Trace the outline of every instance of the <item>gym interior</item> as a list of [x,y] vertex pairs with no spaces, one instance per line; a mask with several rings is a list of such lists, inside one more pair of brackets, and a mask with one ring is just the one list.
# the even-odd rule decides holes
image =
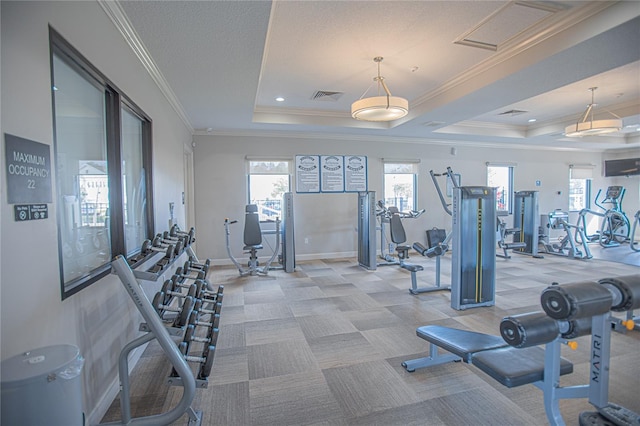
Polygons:
[[[590,41],[612,55],[610,69],[625,67],[635,79],[634,92],[621,109],[624,123],[637,126],[613,136],[589,136],[568,141],[562,134],[598,91],[581,89],[586,101],[554,133],[558,142],[535,143],[535,133],[495,124],[494,134],[484,128],[474,138],[462,127],[425,137],[393,135],[394,128],[360,126],[327,130],[300,117],[288,122],[262,110],[254,115],[261,125],[239,129],[200,125],[197,106],[180,107],[181,88],[171,86],[153,62],[143,62],[135,30],[136,2],[13,2],[1,1],[1,102],[2,166],[0,336],[2,368],[2,424],[42,424],[29,418],[63,418],[46,424],[227,424],[231,425],[374,424],[392,425],[637,424],[640,410],[640,336],[633,310],[640,307],[640,213],[640,132],[640,8],[636,1],[592,2],[554,55],[542,55],[543,41],[519,58],[544,83],[543,64],[548,73],[564,72],[569,56],[586,74],[563,73],[564,87],[605,71],[585,45]],[[489,202],[485,256],[465,259],[460,248],[471,245],[468,233],[480,230],[480,214],[466,219],[464,192],[445,175],[448,167],[463,187],[489,188],[488,172],[493,166],[509,170],[508,196],[523,190],[536,193],[532,230],[541,239],[534,256],[517,246],[504,250],[516,237],[498,241],[496,219],[513,231],[517,216],[511,196],[501,215]],[[262,242],[243,241],[243,225],[256,204],[249,194],[253,163],[285,163],[292,209],[259,222]],[[392,208],[386,223],[373,203],[365,232],[359,200],[363,193],[392,206],[384,178],[394,166],[405,165],[413,178],[413,204],[398,206],[402,226],[406,241],[391,241]],[[228,7],[266,34],[271,12],[305,2],[196,2],[198,7]],[[527,364],[523,350],[539,349],[531,377],[514,385],[491,365],[509,344],[512,365]],[[39,369],[36,382],[19,373],[27,365],[44,366],[53,356],[37,355],[39,348],[76,348],[65,371]],[[64,85],[80,81],[107,101],[100,117],[64,95]],[[465,307],[465,279],[458,273],[469,265],[492,273],[481,281],[491,294],[479,296],[477,272],[470,288],[477,298]],[[352,158],[364,164],[364,175],[343,173],[338,190],[332,173],[311,172],[337,159],[342,168]],[[584,222],[572,203],[572,178],[588,181],[590,198]],[[429,246],[427,231],[436,229],[453,235],[436,257],[417,250]],[[451,328],[476,333],[462,336],[462,343],[498,336],[500,344],[477,352],[464,347]],[[211,77],[230,107],[220,115],[233,114],[232,75]],[[495,82],[472,88],[465,102],[491,100]],[[602,380],[594,385],[595,346],[606,348]],[[370,57],[386,53],[365,49],[363,91],[376,69]],[[259,67],[265,45],[246,44],[242,55]],[[463,114],[466,106],[435,97],[441,114]],[[531,325],[533,343],[502,343]],[[129,141],[132,134],[139,150],[132,153],[104,140]],[[526,86],[521,74],[503,72],[508,87]],[[208,306],[185,294],[195,281]],[[559,299],[575,311],[562,317],[554,309]],[[159,312],[183,320],[178,326],[160,320]],[[106,139],[90,135],[93,128],[106,125]],[[387,76],[387,83],[397,96],[410,96],[395,89],[396,79]],[[635,164],[635,171],[611,171],[619,165]],[[392,56],[377,65],[392,73]],[[240,84],[253,91],[261,77]],[[232,68],[238,57],[218,58]],[[434,359],[451,352],[450,364]],[[434,291],[408,291],[435,285],[442,282]],[[246,248],[257,246],[255,263]],[[562,328],[571,325],[582,331],[571,334]],[[50,386],[75,386],[67,393]],[[340,119],[356,121],[346,111]],[[471,232],[455,223],[471,224]]]

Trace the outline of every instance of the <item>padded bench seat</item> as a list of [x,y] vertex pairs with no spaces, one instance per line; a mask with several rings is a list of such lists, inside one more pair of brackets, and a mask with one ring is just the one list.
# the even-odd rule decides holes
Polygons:
[[[544,365],[545,351],[542,347],[536,346],[524,348],[507,347],[478,353],[473,356],[473,364],[481,370],[505,386],[511,388],[544,380]],[[573,364],[567,359],[560,357],[560,375],[569,374],[573,372]]]
[[417,327],[416,334],[423,339],[459,357],[465,362],[470,363],[473,355],[479,352],[500,348],[504,348],[508,346],[502,337],[475,332],[433,325]]
[[422,265],[407,263],[402,263],[401,262],[400,267],[409,271],[413,273],[414,272],[420,271],[424,270],[424,267]]

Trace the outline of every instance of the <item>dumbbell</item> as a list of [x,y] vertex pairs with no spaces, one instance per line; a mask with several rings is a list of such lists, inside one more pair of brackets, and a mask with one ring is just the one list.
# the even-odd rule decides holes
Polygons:
[[195,228],[191,227],[189,231],[187,232],[181,231],[177,224],[174,224],[171,228],[169,232],[169,235],[173,237],[178,236],[183,236],[188,237],[188,240],[189,244],[190,244],[195,241]]
[[199,263],[195,257],[193,256],[189,256],[189,261],[192,267],[198,269],[203,269],[205,265],[209,268],[211,261],[210,259],[206,259],[204,263]]
[[198,291],[198,286],[194,283],[186,287],[188,292],[182,293],[180,290],[181,287],[176,287],[172,280],[166,280],[161,288],[161,292],[166,296],[164,300],[166,304],[170,299],[172,297],[184,298],[189,297],[196,299]]
[[193,312],[194,300],[192,297],[187,296],[184,301],[182,307],[174,307],[165,303],[165,297],[164,293],[160,291],[155,294],[152,303],[154,309],[162,318],[163,312],[175,312],[179,314],[174,321],[174,326],[181,327],[187,324]]
[[209,329],[210,334],[214,329],[218,328],[220,320],[220,314],[214,314],[211,321],[200,321],[198,317],[200,312],[193,310],[189,316],[188,320],[188,324],[192,325],[196,327],[204,327]]
[[[187,362],[199,363],[201,366],[198,373],[197,379],[202,380],[206,380],[209,376],[213,365],[213,361],[215,354],[215,346],[211,345],[205,346],[201,356],[200,357],[196,356],[188,355],[188,346],[185,342],[181,342],[178,346],[178,348]],[[177,377],[178,375],[174,367],[171,374],[172,377]]]
[[165,248],[151,247],[150,252],[165,252],[165,256],[153,265],[148,271],[152,273],[157,273],[161,271],[168,265],[173,261],[175,254],[174,247],[171,245]]
[[[206,302],[222,302],[224,286],[223,285],[219,285],[217,290],[215,291],[208,290],[208,283],[206,280],[198,279],[194,281],[197,286],[197,297],[201,299]],[[186,284],[177,284],[184,288],[185,285]]]
[[[205,280],[206,278],[205,273],[202,271],[185,270],[181,266],[175,269],[174,276],[177,276],[180,281],[182,281],[186,279],[195,281],[196,280]],[[191,274],[191,272],[195,272],[196,274],[195,276]]]
[[[219,301],[216,293],[214,298],[207,298],[202,288],[204,283],[200,280],[188,285],[176,283],[174,280],[169,279],[164,282],[161,290],[165,295],[165,304],[169,301],[171,296],[182,298],[191,297],[194,299],[194,307],[198,306],[200,312],[202,307],[203,303],[212,303],[221,302],[221,297]],[[179,289],[186,288],[188,292],[184,293]],[[203,311],[200,313],[208,314],[213,312]],[[197,301],[199,305],[195,305]]]
[[141,255],[146,256],[152,253],[157,252],[164,252],[166,257],[173,259],[175,253],[173,245],[168,245],[163,247],[154,245],[152,241],[147,239],[143,243],[141,247]]
[[181,242],[183,247],[189,246],[190,242],[188,236],[176,235],[178,236],[173,236],[167,231],[165,231],[161,234],[156,235],[161,238],[162,241],[175,243],[179,241]]
[[195,335],[195,326],[190,324],[186,328],[185,334],[183,340],[189,347],[191,342],[195,342],[204,343],[210,345],[216,346],[219,333],[219,328],[211,328],[211,330],[206,337],[200,337]]
[[[201,299],[195,299],[194,304],[194,310],[198,312],[201,315],[219,315],[221,311],[222,303],[218,301],[209,301]],[[204,302],[213,303],[213,310],[204,308],[203,305]]]
[[208,273],[210,265],[210,259],[207,259],[204,264],[197,265],[191,262],[193,261],[189,260],[186,260],[183,267],[183,270],[198,271],[202,271],[205,275],[205,277]]
[[152,241],[152,246],[157,247],[166,248],[172,246],[174,247],[174,252],[175,256],[179,256],[183,249],[183,245],[181,241],[173,242],[175,241],[165,240],[163,239],[161,234],[157,234]]

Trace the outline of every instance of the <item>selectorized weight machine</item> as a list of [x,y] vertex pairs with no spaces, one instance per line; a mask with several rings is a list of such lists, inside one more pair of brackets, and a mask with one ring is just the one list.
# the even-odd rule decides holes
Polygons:
[[[497,221],[496,204],[496,191],[494,187],[476,186],[460,186],[458,180],[450,167],[442,174],[436,174],[431,170],[431,176],[445,211],[452,216],[452,233],[446,238],[445,243],[451,240],[452,248],[452,257],[451,308],[458,310],[486,306],[493,306],[495,302],[495,264],[496,248],[495,229]],[[451,210],[444,197],[436,177],[445,175],[448,177],[453,186],[453,201]]]
[[525,243],[524,247],[516,248],[512,249],[514,253],[526,254],[538,258],[543,258],[538,254],[539,246],[539,228],[540,222],[538,198],[538,191],[519,191],[515,193],[514,202],[514,228],[517,228],[513,234],[513,242]]
[[[230,225],[238,222],[226,218],[224,222],[226,238],[226,247],[229,258],[238,269],[241,276],[252,275],[267,275],[269,270],[282,269],[286,272],[293,272],[295,268],[295,251],[294,236],[293,203],[292,193],[288,192],[283,195],[282,218],[276,217],[274,230],[262,230],[258,214],[258,207],[252,203],[245,207],[244,242],[243,251],[250,256],[246,268],[241,265],[231,252],[230,239]],[[263,267],[259,265],[257,252],[263,248],[263,235],[275,235],[275,241],[272,254]],[[277,256],[281,267],[271,267]]]

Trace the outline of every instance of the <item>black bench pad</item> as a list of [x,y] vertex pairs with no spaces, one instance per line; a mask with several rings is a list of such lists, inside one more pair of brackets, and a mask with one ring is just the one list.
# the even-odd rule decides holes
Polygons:
[[[478,353],[473,356],[473,364],[480,369],[505,386],[511,388],[544,380],[544,364],[545,350],[541,347],[535,346],[521,349],[513,347],[507,347],[486,352],[482,352]],[[573,364],[566,359],[561,357],[560,360],[560,375],[568,374],[573,372]]]
[[476,353],[499,348],[504,348],[509,345],[500,336],[496,336],[475,332],[434,325],[418,327],[416,333],[419,337],[460,357],[465,362],[469,363]]

